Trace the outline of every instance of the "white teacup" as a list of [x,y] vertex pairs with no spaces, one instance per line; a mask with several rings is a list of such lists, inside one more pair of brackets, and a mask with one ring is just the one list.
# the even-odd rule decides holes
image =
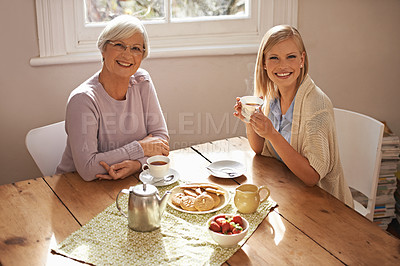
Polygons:
[[170,159],[166,156],[161,155],[157,155],[151,157],[147,159],[147,163],[142,166],[143,171],[144,170],[149,169],[149,172],[151,176],[152,176],[154,181],[158,181],[162,179],[168,174],[170,163]]
[[240,102],[242,103],[242,112],[241,112],[245,119],[244,119],[246,123],[250,122],[250,116],[263,104],[263,100],[260,98],[256,96],[244,96],[240,98]]

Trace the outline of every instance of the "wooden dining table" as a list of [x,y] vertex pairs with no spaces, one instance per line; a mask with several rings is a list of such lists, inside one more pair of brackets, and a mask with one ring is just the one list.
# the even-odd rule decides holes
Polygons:
[[[317,186],[309,187],[303,183],[282,163],[276,159],[257,155],[252,151],[246,137],[234,137],[200,144],[170,152],[171,165],[185,182],[211,182],[233,191],[239,184],[250,183],[267,186],[271,192],[270,199],[276,202],[278,206],[272,210],[242,247],[226,261],[224,265],[392,265],[400,265],[400,240],[391,235]],[[75,260],[56,254],[52,250],[67,237],[87,223],[99,213],[115,202],[118,191],[135,185],[139,182],[139,174],[117,181],[101,180],[86,182],[75,172],[66,174],[42,177],[0,186],[0,265],[59,265],[63,263],[70,265],[81,265],[85,262]],[[245,174],[235,178],[219,178],[209,174],[206,168],[209,164],[222,160],[233,160],[241,163],[246,167]]]

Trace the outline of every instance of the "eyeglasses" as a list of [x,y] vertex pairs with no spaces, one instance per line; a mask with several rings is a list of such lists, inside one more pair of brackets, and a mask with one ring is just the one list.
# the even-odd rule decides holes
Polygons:
[[134,46],[126,45],[120,42],[118,42],[106,41],[112,45],[111,47],[116,51],[119,52],[124,52],[129,46],[129,50],[131,54],[135,56],[142,55],[144,54],[145,49],[140,47],[141,46]]

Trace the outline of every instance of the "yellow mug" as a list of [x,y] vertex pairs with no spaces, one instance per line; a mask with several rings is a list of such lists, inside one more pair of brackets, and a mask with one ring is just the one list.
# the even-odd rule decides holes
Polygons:
[[[257,185],[251,184],[244,184],[237,187],[236,190],[234,198],[234,203],[239,212],[244,213],[252,213],[256,211],[261,202],[264,202],[268,198],[270,194],[270,190],[266,186],[262,186],[258,187]],[[264,190],[268,193],[263,197],[265,198],[260,199],[260,191]]]

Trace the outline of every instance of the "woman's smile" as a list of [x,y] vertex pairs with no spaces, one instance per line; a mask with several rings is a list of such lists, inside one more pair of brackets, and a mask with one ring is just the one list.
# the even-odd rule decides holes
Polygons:
[[120,66],[125,67],[131,67],[133,64],[127,62],[119,61],[121,60],[116,60],[116,61]]
[[283,73],[275,73],[276,76],[278,76],[278,78],[283,78],[283,79],[287,78],[291,75],[292,75],[293,72],[285,72]]

